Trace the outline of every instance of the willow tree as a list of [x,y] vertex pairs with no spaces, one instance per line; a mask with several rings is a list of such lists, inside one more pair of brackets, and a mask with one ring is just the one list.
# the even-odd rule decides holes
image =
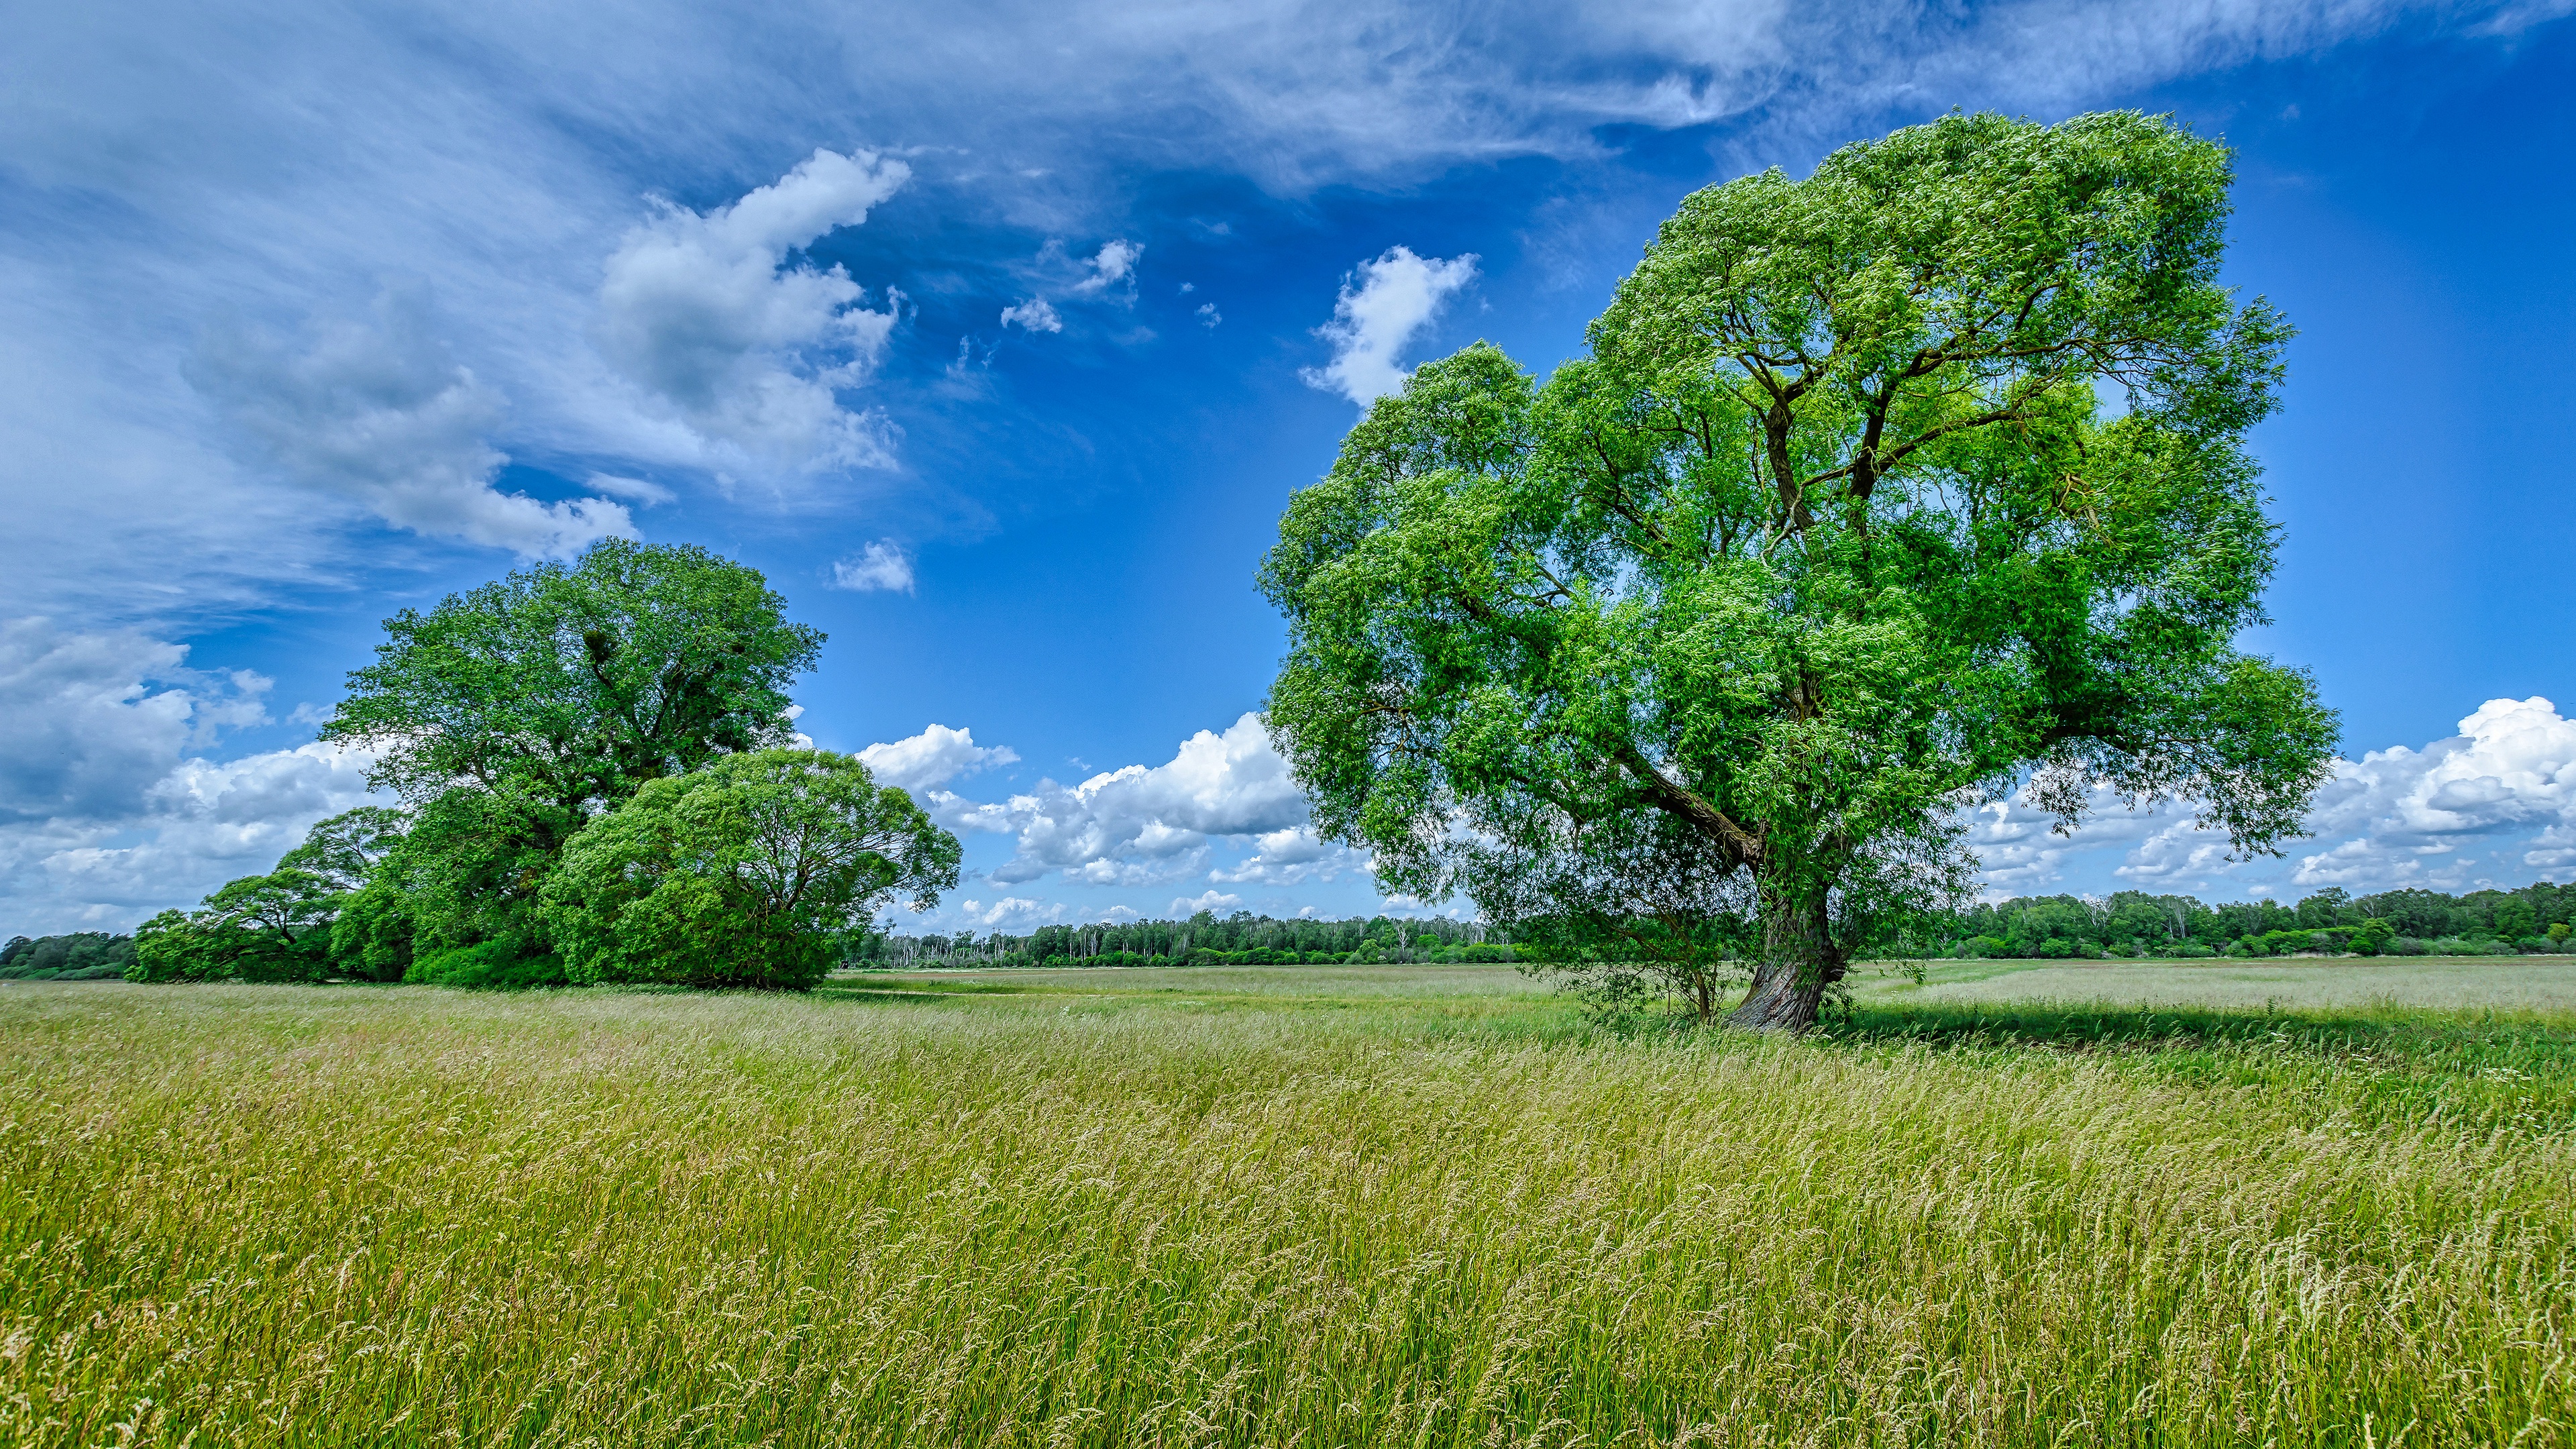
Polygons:
[[2161,119],[2120,112],[2046,125],[1958,115],[1834,152],[1804,181],[1769,171],[1692,194],[1589,330],[1589,353],[1539,383],[1488,344],[1426,366],[1353,429],[1329,475],[1293,498],[1261,580],[1291,628],[1267,717],[1326,834],[1373,851],[1383,880],[1425,897],[1464,893],[1507,920],[1665,922],[1649,936],[1743,941],[1752,984],[1733,1021],[1802,1029],[1853,958],[1909,913],[1945,904],[1972,865],[1955,822],[1961,806],[2026,790],[2070,827],[2096,799],[2186,800],[2241,851],[2277,852],[2325,775],[2336,726],[2305,675],[2234,647],[2259,612],[2276,546],[2244,435],[2274,407],[2288,326],[2260,299],[2241,305],[2220,282],[2229,153]]

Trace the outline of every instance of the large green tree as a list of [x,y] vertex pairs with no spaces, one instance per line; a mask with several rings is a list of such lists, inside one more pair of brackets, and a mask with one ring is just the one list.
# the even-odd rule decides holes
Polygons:
[[534,898],[567,842],[596,817],[650,781],[684,774],[722,756],[789,742],[788,686],[816,661],[824,635],[784,618],[784,602],[757,571],[693,546],[645,545],[615,538],[595,545],[572,564],[540,563],[421,611],[406,610],[389,619],[374,663],[349,675],[349,691],[321,738],[377,752],[369,783],[393,791],[414,809],[409,829],[383,863],[431,945],[456,945],[538,933]]
[[2287,325],[2261,300],[2241,305],[2218,280],[2230,177],[2228,153],[2164,120],[2123,112],[2043,126],[1988,115],[1951,117],[1833,153],[1804,181],[1769,171],[1689,196],[1589,332],[1590,351],[1541,384],[1483,343],[1423,369],[1354,428],[1328,476],[1293,499],[1261,581],[1290,624],[1290,648],[1269,698],[1269,724],[1329,835],[1371,848],[1388,884],[1430,897],[1464,891],[1494,916],[1696,952],[1749,956],[1752,983],[1734,1021],[1801,1029],[1851,961],[1914,913],[1948,903],[1967,877],[1957,807],[2026,787],[2071,825],[2101,783],[2132,801],[2184,798],[2243,850],[2270,850],[2292,835],[2326,770],[2336,725],[2305,676],[2233,647],[2258,609],[2276,545],[2243,435],[2274,407]]

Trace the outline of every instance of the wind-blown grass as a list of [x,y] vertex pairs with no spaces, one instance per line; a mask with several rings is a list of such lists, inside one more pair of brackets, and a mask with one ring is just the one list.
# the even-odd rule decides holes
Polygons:
[[1860,1001],[1851,1018],[1805,1042],[1597,1032],[1510,972],[1290,971],[871,977],[808,998],[40,984],[0,992],[0,1441],[14,1443],[931,1444],[935,1443],[2570,1444],[2576,1428],[2576,1020],[2561,1016]]

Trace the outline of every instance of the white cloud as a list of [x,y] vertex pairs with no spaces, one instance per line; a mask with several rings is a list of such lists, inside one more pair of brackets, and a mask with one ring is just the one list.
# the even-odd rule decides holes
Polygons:
[[1042,296],[1004,307],[1000,315],[1000,325],[1006,328],[1015,324],[1030,332],[1060,333],[1063,325],[1059,315],[1051,304]]
[[1292,832],[1306,822],[1306,804],[1255,714],[1246,713],[1223,732],[1201,731],[1181,744],[1172,760],[1157,766],[1130,765],[1067,787],[1050,779],[1002,803],[981,804],[938,790],[927,794],[933,813],[952,828],[1016,832],[1015,856],[990,874],[996,884],[1018,884],[1060,871],[1068,882],[1107,886],[1147,886],[1182,879],[1205,869],[1210,840]]
[[1184,919],[1201,911],[1222,915],[1240,908],[1243,900],[1238,896],[1209,889],[1197,897],[1175,898],[1168,909],[1172,917]]
[[844,590],[914,593],[915,575],[911,559],[891,540],[879,540],[865,545],[857,556],[836,561],[832,566],[832,586]]
[[897,741],[872,744],[859,751],[857,757],[868,766],[879,782],[914,792],[926,791],[961,775],[1016,762],[1019,758],[1008,746],[976,746],[970,729],[955,729],[933,722],[920,733]]
[[1090,296],[1097,295],[1123,282],[1128,283],[1128,294],[1132,300],[1135,265],[1143,253],[1143,246],[1123,239],[1115,239],[1103,245],[1097,254],[1086,263],[1087,274],[1069,288],[1074,295]]
[[984,929],[1023,934],[1037,927],[1062,921],[1069,910],[1063,903],[1046,903],[1019,897],[1005,897],[989,905],[974,899],[960,901],[959,914],[964,923]]
[[1203,303],[1196,310],[1195,314],[1203,326],[1213,329],[1222,323],[1222,316],[1214,303]]
[[788,263],[788,255],[838,228],[862,224],[872,208],[899,190],[912,173],[903,162],[863,150],[846,155],[820,149],[781,178],[707,214],[664,202],[657,217],[631,230],[607,263],[593,339],[618,372],[676,410],[687,426],[711,443],[711,461],[776,471],[892,466],[894,431],[883,413],[851,411],[840,404],[836,390],[856,385],[875,367],[897,319],[899,298],[890,291],[883,311],[862,306],[866,291],[837,264],[827,271]]
[[2455,892],[2528,880],[2537,871],[2576,866],[2576,720],[2562,718],[2551,700],[2490,700],[2459,723],[2460,734],[2417,749],[2401,746],[2366,753],[2359,761],[2339,760],[2305,822],[2308,838],[2292,844],[2283,858],[2234,859],[2225,834],[2203,829],[2189,808],[2162,816],[2129,813],[2097,795],[2097,811],[2072,838],[2048,834],[2049,817],[2019,800],[1975,811],[1969,837],[1985,866],[1985,880],[1997,893],[2026,893],[2058,883],[2084,859],[2108,848],[2128,847],[2109,875],[2123,888],[2178,893],[2272,895],[2289,900],[2334,885],[2359,895],[2410,886]]
[[2421,883],[2453,890],[2512,874],[2515,867],[2550,867],[2565,863],[2557,841],[2576,823],[2576,721],[2562,718],[2551,700],[2490,700],[2459,723],[2459,734],[2416,751],[2402,746],[2368,753],[2358,762],[2340,761],[2311,819],[2311,828],[2327,848],[2297,855],[2288,883],[2304,891],[2335,884],[2358,891]]
[[0,821],[116,821],[136,813],[144,792],[176,766],[185,750],[210,744],[217,729],[265,722],[261,698],[269,683],[255,675],[205,673],[185,667],[187,648],[134,633],[66,633],[40,617],[0,621]]
[[622,505],[597,497],[547,503],[491,486],[507,457],[488,444],[505,411],[501,396],[455,362],[436,334],[426,303],[413,292],[381,295],[369,321],[318,322],[301,345],[288,345],[235,323],[208,330],[186,369],[191,382],[295,481],[355,501],[387,522],[420,533],[510,549],[527,556],[565,557],[603,536],[635,536],[630,515]]
[[1315,331],[1332,346],[1333,358],[1323,369],[1301,369],[1300,378],[1313,388],[1339,393],[1364,408],[1380,396],[1400,391],[1408,374],[1399,361],[1404,352],[1435,317],[1444,302],[1474,278],[1478,259],[1473,253],[1446,260],[1421,258],[1401,244],[1358,266],[1356,287],[1346,281],[1340,290],[1332,319]]
[[667,505],[676,501],[677,494],[668,487],[644,479],[593,472],[585,485],[601,493],[627,499],[647,507]]
[[368,757],[316,744],[217,763],[203,756],[224,730],[266,722],[261,700],[269,682],[251,674],[195,671],[185,664],[186,648],[135,633],[67,633],[38,618],[0,622],[0,909],[14,920],[1,933],[124,928],[161,906],[189,904],[226,878],[268,868],[315,820],[362,802]]
[[1231,869],[1211,870],[1209,880],[1229,884],[1259,884],[1280,887],[1300,885],[1310,881],[1331,882],[1344,873],[1366,871],[1370,857],[1345,846],[1321,841],[1309,824],[1259,834],[1254,840],[1256,852]]

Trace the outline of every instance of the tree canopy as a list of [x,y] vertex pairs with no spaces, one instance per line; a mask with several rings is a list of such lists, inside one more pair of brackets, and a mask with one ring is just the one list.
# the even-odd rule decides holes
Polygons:
[[757,572],[696,547],[606,539],[571,564],[541,563],[442,602],[426,614],[408,609],[387,620],[376,662],[349,675],[349,692],[320,738],[378,751],[370,781],[418,805],[458,786],[525,795],[531,804],[568,815],[624,798],[646,781],[686,772],[721,754],[788,742],[788,686],[818,658],[823,634],[783,618],[785,603]]
[[773,749],[723,758],[692,774],[648,782],[629,802],[581,834],[544,892],[544,917],[576,981],[653,981],[705,986],[810,987],[841,959],[848,933],[867,927],[878,910],[899,896],[923,910],[956,884],[961,849],[900,788],[877,786],[864,763],[851,756],[812,750]]
[[2230,176],[2227,152],[2163,120],[2121,112],[2043,126],[1988,115],[1951,117],[1833,153],[1804,181],[1768,171],[1691,195],[1588,333],[1590,351],[1541,383],[1485,343],[1425,367],[1355,426],[1329,474],[1293,498],[1260,580],[1291,630],[1267,717],[1326,834],[1371,849],[1388,884],[1433,899],[1464,891],[1501,923],[1543,922],[1613,953],[1643,949],[1640,922],[1669,950],[1751,956],[1753,987],[1734,1020],[1803,1028],[1855,952],[1954,902],[1969,873],[1956,807],[2025,787],[2071,824],[2101,782],[2132,802],[2185,797],[2244,851],[2288,840],[2327,768],[2336,726],[2305,675],[2234,648],[2237,631],[2257,621],[2276,542],[2242,437],[2274,407],[2287,324],[2261,300],[2240,304],[2218,281]]

